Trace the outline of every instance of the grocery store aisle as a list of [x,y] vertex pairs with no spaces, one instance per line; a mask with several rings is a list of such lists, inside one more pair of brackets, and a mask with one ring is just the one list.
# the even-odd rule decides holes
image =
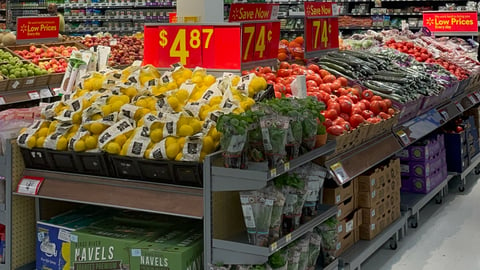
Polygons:
[[381,249],[375,254],[362,266],[362,270],[427,270],[480,269],[480,258],[477,247],[480,243],[480,185],[477,178],[474,174],[469,176],[465,193],[459,193],[454,181],[452,181],[449,194],[442,205],[438,205],[432,200],[421,212],[418,228],[409,230],[406,237],[399,242],[397,251],[393,251],[386,247]]

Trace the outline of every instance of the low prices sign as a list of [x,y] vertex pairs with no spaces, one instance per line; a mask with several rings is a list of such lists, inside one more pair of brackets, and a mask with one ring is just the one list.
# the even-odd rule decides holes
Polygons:
[[458,34],[477,35],[478,31],[478,19],[477,12],[466,11],[466,12],[461,11],[443,12],[439,12],[434,11],[430,12],[423,12],[423,26],[427,28],[432,32],[443,33],[453,33]]
[[17,17],[17,40],[22,40],[45,39],[58,39],[59,29],[59,16],[52,16],[50,17]]
[[160,24],[158,25],[147,25],[144,29],[144,60],[143,64],[151,64],[157,67],[166,68],[170,67],[172,64],[180,62],[187,67],[194,68],[198,66],[210,69],[239,69],[241,64],[239,55],[241,42],[240,37],[240,25],[234,25],[223,24],[213,26],[196,24],[195,25],[181,24]]
[[311,58],[317,56],[326,51],[338,49],[339,45],[338,14],[338,8],[337,4],[329,2],[304,2],[305,14],[305,49],[307,58]]

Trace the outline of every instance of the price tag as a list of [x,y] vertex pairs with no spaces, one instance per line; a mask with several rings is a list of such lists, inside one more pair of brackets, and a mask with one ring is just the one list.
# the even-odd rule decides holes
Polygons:
[[44,178],[38,177],[31,177],[30,176],[22,178],[17,187],[17,192],[20,193],[33,195],[37,195],[41,185],[44,180]]
[[12,83],[12,88],[16,89],[20,84],[20,82],[18,81],[14,81],[13,85]]
[[449,116],[448,112],[446,110],[442,110],[438,112],[442,115],[442,116],[444,119],[448,121],[450,117]]
[[261,22],[256,23],[248,23],[242,24],[242,47],[241,60],[245,63],[255,61],[260,61],[270,59],[275,59],[278,55],[278,44],[280,37],[280,22]]
[[474,95],[476,96],[477,100],[479,100],[480,102],[480,92],[475,92]]
[[31,100],[35,100],[40,99],[40,94],[36,91],[30,91],[29,90],[28,95]]
[[289,171],[290,170],[290,166],[289,162],[286,162],[284,165],[284,171]]
[[35,81],[35,79],[28,79],[25,81],[25,85],[30,85],[34,83]]
[[41,89],[40,92],[40,97],[43,98],[47,98],[52,97],[52,91],[51,93],[50,89],[46,88],[45,89]]
[[398,132],[397,130],[397,135],[401,140],[404,145],[405,146],[410,144],[411,143],[410,139],[407,134],[403,130],[399,130]]
[[287,243],[291,241],[292,237],[291,233],[290,233],[286,235],[285,238]]
[[348,176],[341,163],[339,162],[336,163],[330,166],[331,169],[333,173],[340,182],[343,183],[348,179]]
[[272,252],[276,251],[278,247],[277,242],[275,242],[271,244],[270,247],[271,252]]
[[465,110],[462,104],[460,103],[462,102],[457,102],[459,101],[455,102],[456,107],[458,108],[460,112],[466,111]]
[[0,105],[2,105],[6,104],[5,98],[1,96],[0,97]]
[[338,14],[336,14],[337,4],[329,2],[304,2],[305,18],[305,46],[306,54],[310,57],[316,56],[326,50],[337,49],[339,45],[338,37],[339,33],[338,26]]
[[117,39],[112,39],[110,42],[110,46],[118,45],[117,44]]
[[474,99],[476,98],[472,95],[469,95],[467,96],[468,98],[472,103],[472,104],[476,104],[478,102]]
[[276,168],[274,168],[270,170],[270,173],[271,177],[276,177],[277,176],[277,172]]

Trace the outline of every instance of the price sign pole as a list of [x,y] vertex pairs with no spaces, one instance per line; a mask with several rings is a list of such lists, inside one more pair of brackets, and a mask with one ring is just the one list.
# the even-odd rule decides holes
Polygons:
[[305,28],[304,32],[305,42],[305,54],[306,58],[314,58],[320,56],[326,52],[334,50],[338,50],[339,45],[338,14],[338,7],[336,3],[328,2],[304,2],[305,16]]

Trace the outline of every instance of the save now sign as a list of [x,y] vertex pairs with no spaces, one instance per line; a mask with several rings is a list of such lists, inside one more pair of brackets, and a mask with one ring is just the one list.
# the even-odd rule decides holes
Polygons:
[[17,17],[17,40],[36,39],[41,39],[58,38],[59,30],[59,16],[52,16],[50,17]]
[[472,33],[476,34],[478,31],[478,19],[477,12],[469,12],[456,11],[452,12],[423,12],[423,26],[427,28],[432,32],[449,32],[468,33]]
[[319,56],[326,51],[338,49],[339,45],[338,35],[339,37],[338,20],[338,7],[336,3],[328,2],[304,2],[305,16],[305,45],[306,57],[310,58]]

